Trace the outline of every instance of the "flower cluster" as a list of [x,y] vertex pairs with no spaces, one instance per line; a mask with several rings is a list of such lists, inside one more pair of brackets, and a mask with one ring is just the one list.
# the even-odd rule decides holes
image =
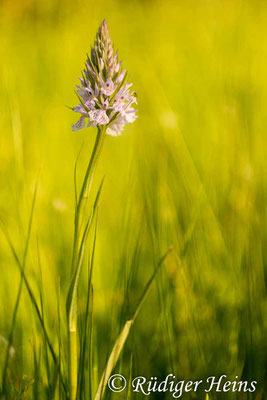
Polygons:
[[80,102],[77,106],[73,108],[73,111],[78,112],[81,116],[77,123],[71,127],[73,131],[84,129],[87,121],[87,127],[107,125],[106,133],[113,136],[120,135],[126,123],[133,123],[137,117],[136,110],[133,106],[134,102],[137,105],[136,94],[130,91],[131,84],[126,84],[126,70],[122,70],[121,64],[118,60],[118,54],[114,52],[112,43],[109,34],[106,21],[104,20],[99,28],[94,45],[91,51],[91,57],[88,56],[85,64],[85,68],[82,73],[81,82],[81,86],[77,86],[76,92]]

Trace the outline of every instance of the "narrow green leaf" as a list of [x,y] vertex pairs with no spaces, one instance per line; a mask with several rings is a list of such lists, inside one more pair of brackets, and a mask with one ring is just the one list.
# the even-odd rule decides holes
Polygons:
[[131,328],[140,311],[142,306],[151,286],[156,275],[166,258],[172,249],[170,247],[165,254],[161,258],[158,263],[157,267],[145,287],[142,295],[140,298],[135,311],[131,319],[127,320],[113,347],[102,376],[97,391],[95,395],[94,400],[101,400],[103,394],[107,385],[108,380],[113,370],[116,365],[122,350],[129,334]]
[[83,234],[79,250],[78,255],[77,265],[73,275],[67,297],[67,301],[66,306],[67,313],[69,326],[69,330],[75,329],[74,324],[74,320],[76,311],[77,303],[76,296],[78,285],[81,268],[85,249],[86,242],[89,232],[92,223],[95,215],[103,185],[104,179],[102,179],[98,190],[96,196],[91,214],[86,224]]
[[77,204],[78,199],[77,196],[77,166],[80,155],[84,144],[83,143],[79,151],[75,162],[74,171],[74,183],[75,199],[75,212],[76,214]]
[[90,303],[91,305],[91,310],[93,306],[92,301],[92,290],[93,292],[92,283],[92,276],[94,260],[96,241],[98,221],[98,214],[96,217],[96,221],[94,237],[92,253],[92,256],[89,263],[88,274],[88,283],[87,294],[86,307],[85,318],[82,336],[81,350],[80,353],[81,353],[79,366],[79,370],[78,377],[79,377],[78,388],[79,398],[82,398],[83,387],[85,377],[84,374],[86,356],[86,352],[88,336],[88,330],[89,332],[89,389],[90,387],[89,400],[93,399],[92,398],[91,389],[92,381],[91,372],[92,374],[91,351],[91,347],[92,327],[90,323],[89,316],[92,318],[92,313],[90,313]]
[[[31,300],[42,328],[44,335],[46,341],[53,360],[56,365],[58,365],[58,361],[57,356],[50,339],[45,325],[44,319],[42,318],[42,314],[39,308],[37,301],[31,288],[27,278],[24,272],[20,261],[12,242],[6,230],[2,228],[3,232],[9,245],[14,258],[15,258],[16,263],[23,277],[24,282]],[[66,398],[68,399],[68,394],[67,387],[64,380],[62,374],[60,377],[62,386],[63,386],[65,393]]]
[[[23,275],[25,270],[28,251],[32,225],[34,211],[36,200],[38,184],[38,179],[35,185],[34,192],[31,209],[29,221],[28,225],[26,241],[21,268],[21,277],[15,305],[13,312],[11,325],[6,352],[5,360],[3,369],[2,380],[2,389],[4,393],[6,389],[6,377],[8,365],[10,349],[13,341],[13,336],[15,328],[18,309],[22,291],[23,283]],[[1,220],[2,229],[5,235],[5,228]]]

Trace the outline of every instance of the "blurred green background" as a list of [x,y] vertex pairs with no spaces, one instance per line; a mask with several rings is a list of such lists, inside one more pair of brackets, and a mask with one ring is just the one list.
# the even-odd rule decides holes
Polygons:
[[[82,178],[96,134],[92,128],[73,134],[70,127],[78,118],[67,106],[76,106],[75,86],[101,21],[106,17],[112,39],[128,72],[128,78],[138,95],[138,121],[125,127],[123,136],[106,140],[96,177],[98,183],[105,174],[105,182],[100,205],[96,260],[94,273],[95,377],[100,376],[109,350],[127,316],[133,309],[159,258],[169,246],[173,248],[133,328],[118,367],[127,377],[131,363],[134,375],[165,377],[171,371],[180,379],[194,379],[221,374],[259,382],[257,392],[241,398],[264,398],[267,362],[266,336],[267,188],[266,139],[267,119],[267,2],[258,0],[119,1],[3,0],[0,6],[0,133],[0,215],[20,255],[23,251],[34,185],[40,170],[39,188],[27,269],[27,275],[37,295],[40,278],[37,249],[39,243],[46,319],[51,335],[56,342],[56,294],[58,278],[61,283],[63,319],[66,293],[70,276],[74,207],[73,170],[77,155],[83,143],[77,174]],[[25,289],[20,304],[14,339],[15,356],[10,367],[14,378],[21,380],[24,374],[40,383],[40,394],[47,383],[46,373],[37,379],[34,371],[33,346],[41,346],[41,331]],[[20,276],[4,237],[0,234],[0,336],[7,338]],[[80,286],[80,311],[84,310],[87,283],[85,273]],[[237,394],[225,393],[222,398],[237,398]],[[152,398],[166,398],[156,394]]]

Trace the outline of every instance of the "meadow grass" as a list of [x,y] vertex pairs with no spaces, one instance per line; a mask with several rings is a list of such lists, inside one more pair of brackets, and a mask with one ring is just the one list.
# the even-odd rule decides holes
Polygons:
[[[179,379],[202,379],[208,376],[226,374],[233,379],[238,375],[242,380],[258,380],[258,390],[246,397],[261,399],[266,397],[266,225],[266,131],[267,79],[266,75],[267,43],[267,8],[263,1],[142,1],[64,2],[3,1],[0,8],[0,53],[2,62],[0,68],[1,135],[0,148],[0,214],[4,233],[0,235],[1,290],[0,317],[0,364],[0,375],[6,383],[3,395],[8,399],[65,399],[68,395],[68,341],[65,303],[71,275],[75,201],[73,171],[78,154],[82,146],[77,166],[77,187],[81,186],[96,132],[90,129],[74,134],[70,128],[76,117],[64,105],[73,106],[76,102],[74,88],[85,56],[99,23],[106,17],[114,43],[128,70],[138,96],[138,120],[119,138],[106,137],[88,204],[88,211],[92,207],[100,183],[105,176],[98,207],[97,228],[92,230],[79,284],[78,317],[78,399],[94,399],[111,354],[115,363],[118,353],[111,353],[121,332],[127,333],[115,370],[127,377],[141,375],[163,378],[172,371]],[[161,266],[131,330],[127,330],[147,284],[154,273],[162,256],[171,245],[172,251]],[[136,399],[141,397],[130,391],[116,394],[100,389],[106,399]],[[211,398],[236,399],[241,395],[229,392],[222,395],[213,393]],[[153,399],[171,398],[169,394],[154,394]],[[37,194],[33,202],[37,174],[40,169]],[[10,349],[7,368],[5,360],[8,345]],[[199,392],[196,397],[203,400],[206,394]],[[190,392],[183,398],[192,398]]]

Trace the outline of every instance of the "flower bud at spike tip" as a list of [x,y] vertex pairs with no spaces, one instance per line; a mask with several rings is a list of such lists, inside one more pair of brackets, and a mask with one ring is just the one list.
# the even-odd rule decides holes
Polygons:
[[112,42],[110,38],[106,21],[104,19],[97,33],[94,45],[91,51],[91,56],[86,60],[85,69],[82,73],[81,85],[77,87],[76,92],[80,102],[73,110],[81,115],[77,123],[72,126],[72,131],[77,131],[86,127],[107,125],[106,133],[112,136],[120,135],[126,123],[132,123],[137,119],[136,110],[132,105],[137,103],[135,92],[129,90],[132,85],[125,82],[127,71],[122,69],[122,64],[118,60],[118,55],[114,50]]

